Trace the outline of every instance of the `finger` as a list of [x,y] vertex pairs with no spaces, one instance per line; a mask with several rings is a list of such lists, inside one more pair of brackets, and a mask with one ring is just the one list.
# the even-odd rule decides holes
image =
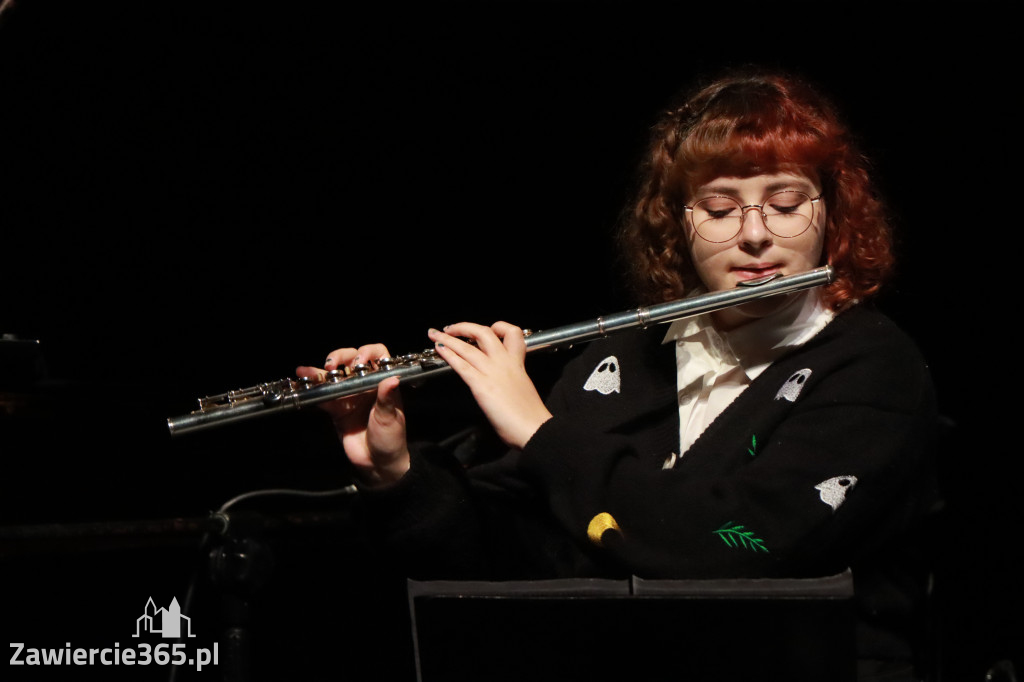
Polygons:
[[295,375],[300,378],[312,378],[320,380],[326,375],[326,371],[317,367],[307,366],[298,366],[295,370]]
[[350,366],[361,364],[366,364],[384,357],[389,357],[389,352],[386,346],[380,343],[363,345],[359,347],[356,354],[351,361]]
[[[487,355],[501,349],[501,342],[490,327],[468,322],[461,322],[444,328],[441,332],[452,339],[456,339],[472,347],[474,346]],[[461,352],[463,348],[453,340],[449,345],[454,347]],[[467,344],[466,338],[472,342]]]
[[358,348],[347,348],[337,349],[328,354],[324,368],[329,371],[345,366],[351,367],[358,364],[363,364],[389,355],[387,348],[384,344],[376,343],[362,346]]
[[353,358],[357,355],[358,351],[354,348],[343,348],[335,350],[328,354],[325,363],[324,368],[329,371],[349,364]]
[[399,381],[398,377],[390,377],[379,384],[376,393],[361,393],[336,400],[328,403],[336,428],[345,434],[362,432],[366,429],[368,417],[383,426],[389,426],[394,423],[401,408],[400,393],[397,389]]
[[357,433],[365,430],[368,418],[375,404],[375,393],[360,393],[317,404],[317,406],[322,408],[329,413],[337,430],[342,433]]
[[[432,329],[428,331],[428,337],[435,342],[435,351],[459,373],[464,380],[469,380],[472,375],[465,373],[469,369],[483,372],[490,359],[476,344],[475,340],[470,341]],[[499,340],[495,339],[497,348],[501,348]]]
[[461,340],[432,329],[427,334],[435,343],[435,352],[465,381],[469,381],[480,373],[475,366],[461,355],[459,351],[452,348],[450,344],[457,345],[469,352],[475,353],[480,359],[485,357],[477,348]]
[[501,339],[504,346],[510,353],[520,358],[525,356],[526,350],[526,344],[523,330],[518,326],[502,321],[493,324],[491,328],[497,336]]
[[398,377],[390,377],[380,383],[377,388],[376,399],[373,410],[373,418],[383,426],[388,426],[394,423],[399,417],[402,407],[401,395],[398,387],[400,382]]

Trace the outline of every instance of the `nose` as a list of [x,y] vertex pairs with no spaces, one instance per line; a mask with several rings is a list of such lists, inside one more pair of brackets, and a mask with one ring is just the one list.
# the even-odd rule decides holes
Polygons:
[[743,213],[739,240],[741,245],[751,249],[759,250],[764,248],[772,242],[772,234],[767,228],[764,215],[761,206],[750,205],[742,208]]

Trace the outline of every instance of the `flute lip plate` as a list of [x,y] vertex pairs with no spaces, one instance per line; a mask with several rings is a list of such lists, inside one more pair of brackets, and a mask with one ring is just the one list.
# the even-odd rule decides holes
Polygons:
[[761,277],[748,280],[742,280],[737,283],[737,287],[754,287],[762,285],[766,283],[782,277],[781,272],[777,272]]

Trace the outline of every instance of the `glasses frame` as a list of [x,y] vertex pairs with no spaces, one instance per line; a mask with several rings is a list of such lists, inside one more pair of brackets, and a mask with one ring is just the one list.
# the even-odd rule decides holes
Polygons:
[[[690,223],[695,233],[702,239],[708,242],[717,244],[731,241],[742,232],[748,209],[758,209],[765,227],[771,234],[781,239],[788,239],[798,237],[806,232],[814,222],[817,205],[824,195],[820,192],[816,197],[812,197],[808,194],[800,190],[784,190],[774,193],[765,198],[761,204],[752,204],[744,206],[741,202],[734,197],[722,195],[710,195],[694,201],[693,205],[684,205],[684,212],[688,212]],[[701,234],[693,220],[693,211],[697,204],[707,200],[716,198],[731,200],[740,206],[741,214],[739,226],[736,232],[726,239],[716,241],[709,239]],[[787,193],[802,194],[808,198],[812,205],[812,212],[806,227],[797,234],[786,236],[780,235],[771,229],[764,207],[773,197]]]

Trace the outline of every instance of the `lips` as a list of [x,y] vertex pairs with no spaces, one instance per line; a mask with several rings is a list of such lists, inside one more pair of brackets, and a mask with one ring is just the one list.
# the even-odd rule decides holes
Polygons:
[[742,280],[759,278],[782,272],[782,265],[778,263],[752,263],[733,267],[729,271]]

